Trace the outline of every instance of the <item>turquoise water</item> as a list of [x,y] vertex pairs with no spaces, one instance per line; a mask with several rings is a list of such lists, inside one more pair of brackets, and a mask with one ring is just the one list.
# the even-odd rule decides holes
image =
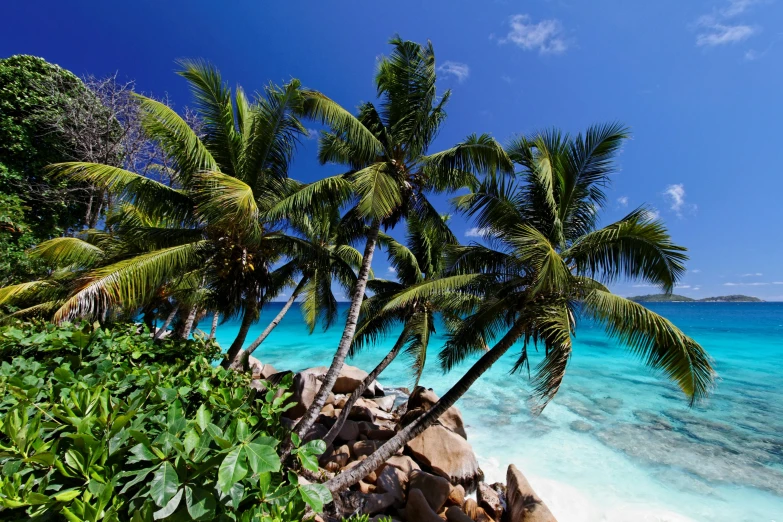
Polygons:
[[[530,390],[525,376],[509,376],[514,354],[509,354],[478,381],[460,403],[470,440],[489,481],[503,480],[508,463],[517,464],[561,522],[680,521],[783,521],[783,303],[675,303],[649,305],[699,341],[712,354],[720,378],[712,397],[691,409],[679,390],[649,370],[589,324],[582,323],[577,333],[573,358],[559,395],[538,418],[531,415],[526,400]],[[330,363],[343,326],[310,335],[294,308],[254,355],[278,368],[295,370]],[[462,375],[459,369],[445,376],[438,370],[436,354],[443,340],[436,338],[431,344],[430,363],[421,382],[441,394]],[[393,337],[349,362],[369,371],[394,343]],[[387,386],[405,386],[411,384],[404,360],[396,361],[379,380]],[[218,340],[228,347],[239,326],[229,322],[218,329]],[[280,309],[276,305],[267,310],[251,335],[259,333]]]

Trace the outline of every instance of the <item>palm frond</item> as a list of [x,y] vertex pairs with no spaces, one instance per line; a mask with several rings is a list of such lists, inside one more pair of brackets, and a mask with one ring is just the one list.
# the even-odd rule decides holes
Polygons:
[[668,320],[637,303],[604,291],[595,290],[583,300],[584,313],[606,327],[607,334],[626,345],[650,367],[661,371],[679,386],[690,399],[692,403],[706,396],[712,387],[715,377],[710,358],[700,345],[681,331]]
[[62,267],[71,265],[84,268],[89,267],[104,258],[105,254],[102,249],[81,239],[73,237],[59,237],[40,243],[28,252],[33,257],[44,259],[53,266],[58,267]]

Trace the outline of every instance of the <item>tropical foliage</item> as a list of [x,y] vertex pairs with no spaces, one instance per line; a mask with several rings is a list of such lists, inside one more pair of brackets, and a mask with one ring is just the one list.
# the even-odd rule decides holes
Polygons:
[[[71,521],[130,520],[138,521],[172,517],[179,520],[301,521],[308,506],[318,512],[331,497],[322,485],[299,485],[296,476],[285,472],[275,449],[287,433],[279,421],[290,393],[274,386],[260,393],[252,389],[246,376],[210,364],[221,354],[216,344],[202,341],[176,341],[154,342],[149,335],[139,335],[135,325],[106,329],[75,325],[18,324],[0,329],[0,457],[0,515],[3,519],[60,517]],[[296,454],[301,466],[317,470],[317,456],[326,448],[319,440],[297,447]]]

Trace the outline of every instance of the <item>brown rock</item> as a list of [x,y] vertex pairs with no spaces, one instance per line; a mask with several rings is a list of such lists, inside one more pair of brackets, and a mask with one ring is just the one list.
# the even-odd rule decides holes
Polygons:
[[471,446],[465,439],[440,425],[433,425],[407,444],[408,452],[419,462],[430,468],[437,474],[454,483],[470,484],[483,478],[483,473],[480,469],[474,453]]
[[347,419],[337,435],[337,439],[348,442],[348,441],[352,441],[357,439],[359,435],[359,428],[357,423],[353,420]]
[[409,479],[409,491],[416,489],[421,490],[429,505],[435,513],[439,512],[444,505],[451,489],[451,484],[445,479],[419,470],[411,472]]
[[374,418],[373,414],[370,408],[358,405],[354,405],[351,409],[349,415],[349,419],[356,421],[364,421],[373,422]]
[[365,441],[358,441],[353,444],[351,448],[353,456],[357,458],[363,456],[367,456],[371,454],[379,448],[383,443],[383,441],[373,441],[367,440]]
[[305,370],[294,375],[292,391],[293,395],[288,402],[292,402],[296,405],[284,413],[285,416],[291,419],[299,418],[305,413],[312,403],[316,395],[322,384],[321,378],[326,372],[328,368],[322,367],[318,367]]
[[394,506],[396,500],[394,495],[386,493],[371,493],[363,496],[363,507],[362,509],[363,513],[372,515],[381,512],[385,511]]
[[363,494],[367,494],[374,493],[376,490],[376,486],[372,484],[370,484],[362,480],[360,480],[358,484],[359,488],[359,489]]
[[396,433],[392,430],[379,429],[377,430],[372,430],[366,434],[369,440],[383,440],[383,441],[391,439]]
[[409,477],[400,470],[391,466],[386,466],[378,473],[375,484],[378,492],[392,494],[398,502],[402,502],[404,499],[403,486],[407,481]]
[[348,398],[348,396],[343,394],[336,394],[338,395],[334,395],[333,404],[336,409],[342,409],[346,403]]
[[394,396],[385,396],[383,397],[375,398],[371,400],[377,405],[377,408],[382,410],[386,412],[391,412],[393,408],[395,399]]
[[360,434],[367,435],[374,430],[379,429],[379,426],[371,422],[363,421],[359,421],[357,422]]
[[333,393],[344,393],[349,394],[356,390],[368,375],[367,373],[360,369],[349,365],[344,365],[341,370],[332,389]]
[[486,484],[482,482],[478,483],[477,496],[477,502],[480,507],[484,509],[487,514],[496,520],[500,520],[505,510],[505,504],[496,491]]
[[442,522],[442,520],[430,506],[421,490],[417,489],[409,490],[407,503],[405,513],[408,522]]
[[475,522],[457,506],[450,506],[446,511],[446,517],[449,522]]
[[[422,387],[417,387],[410,396],[408,400],[408,412],[415,410],[420,410],[427,411],[438,402],[439,398],[431,389],[426,389]],[[441,415],[437,422],[467,440],[467,436],[464,427],[464,423],[459,409],[452,405],[445,413]],[[403,422],[403,426],[413,420],[409,418],[407,423]]]
[[386,466],[392,466],[398,469],[404,473],[408,477],[415,470],[420,470],[420,467],[414,460],[407,456],[398,456],[396,455],[389,458],[386,462]]
[[316,423],[312,425],[302,439],[305,443],[310,441],[324,438],[328,432],[328,429],[324,425]]
[[452,486],[449,495],[447,499],[447,505],[463,506],[465,499],[465,489],[461,484],[456,486]]
[[509,521],[514,522],[556,522],[555,518],[546,506],[536,494],[522,473],[512,463],[508,468],[506,480],[506,498]]
[[331,404],[327,404],[322,408],[321,413],[321,415],[323,415],[327,417],[334,418],[335,416],[335,409],[333,405]]

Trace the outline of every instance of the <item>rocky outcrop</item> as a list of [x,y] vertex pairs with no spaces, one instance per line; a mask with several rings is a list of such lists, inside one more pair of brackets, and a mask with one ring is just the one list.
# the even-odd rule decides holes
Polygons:
[[511,464],[507,470],[506,485],[507,506],[510,522],[556,522],[555,518],[546,506],[536,494],[522,473],[517,469],[515,465]]
[[407,444],[406,450],[415,460],[451,482],[471,486],[477,481],[483,479],[483,474],[470,444],[460,436],[440,425],[433,425]]
[[448,480],[419,470],[411,472],[409,480],[409,491],[418,489],[422,492],[428,504],[434,512],[438,513],[445,504],[451,489],[451,485]]
[[478,484],[477,492],[477,502],[479,507],[483,508],[485,512],[495,520],[501,520],[505,511],[506,507],[505,499],[501,498],[500,494],[490,486],[482,482]]
[[409,490],[405,514],[408,522],[444,522],[432,508],[431,508],[422,491],[418,489]]

